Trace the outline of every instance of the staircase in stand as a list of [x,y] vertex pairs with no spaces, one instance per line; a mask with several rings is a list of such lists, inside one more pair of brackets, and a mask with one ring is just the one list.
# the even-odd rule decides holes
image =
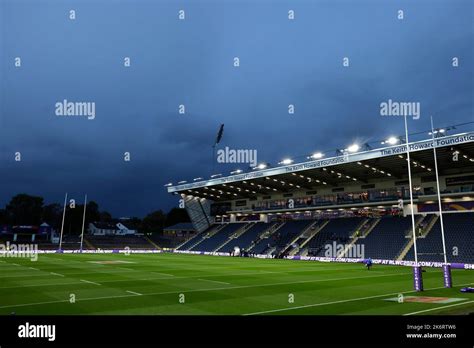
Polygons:
[[231,236],[214,250],[213,251],[213,252],[217,252],[218,251],[230,242],[235,239],[239,237],[247,231],[254,226],[254,223],[246,223],[240,228]]
[[[397,257],[396,260],[399,261],[403,260],[406,256],[407,254],[413,246],[414,244],[413,233],[411,230],[411,234],[408,234],[407,237],[409,239],[406,244]],[[425,238],[430,232],[436,223],[438,221],[439,217],[438,215],[434,215],[428,224],[424,229],[422,232],[421,236],[417,236],[416,238]],[[420,223],[424,220],[422,219],[421,218]],[[419,223],[416,226],[418,227]]]
[[151,244],[152,246],[158,250],[163,249],[159,246],[147,236],[144,236],[144,239],[148,241],[147,242]]
[[[310,225],[303,229],[303,231],[299,234],[292,240],[282,249],[282,253],[284,254],[297,240],[303,237],[303,235],[309,231],[311,231],[312,228],[317,225],[318,221],[316,219],[315,221],[310,224]],[[298,246],[297,246],[290,251],[288,255],[292,256],[293,255],[294,255],[299,251],[300,247]]]
[[262,233],[257,241],[253,243],[248,247],[248,251],[252,251],[255,246],[263,239],[267,239],[282,227],[285,223],[283,222],[279,222],[270,226],[266,231]]
[[[322,230],[323,230],[330,221],[331,220],[325,220],[319,227],[312,231],[311,235],[300,245],[299,249],[301,250]],[[318,223],[318,220],[317,221]]]
[[191,250],[205,240],[211,237],[217,233],[221,230],[226,227],[226,224],[221,224],[215,226],[207,233],[203,236],[201,234],[201,238],[197,238],[200,239],[195,243],[190,246],[187,250]]
[[364,231],[362,231],[361,235],[357,238],[366,238],[372,231],[377,225],[381,220],[382,219],[378,218],[376,220],[375,218],[371,225],[369,225],[367,229]]
[[90,242],[85,238],[83,238],[83,241],[84,243],[88,248],[94,250],[92,249],[96,249],[96,247]]

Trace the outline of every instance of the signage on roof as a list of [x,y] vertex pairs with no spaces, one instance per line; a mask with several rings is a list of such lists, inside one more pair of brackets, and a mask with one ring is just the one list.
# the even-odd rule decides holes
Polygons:
[[[406,144],[398,145],[351,154],[347,154],[325,159],[314,160],[306,162],[251,172],[197,182],[167,187],[169,193],[170,193],[216,185],[253,179],[268,176],[278,175],[337,165],[396,155],[407,153]],[[474,142],[474,132],[470,132],[439,138],[434,139],[436,148],[443,147],[467,143]],[[409,148],[410,152],[415,152],[433,148],[433,139],[409,143]]]

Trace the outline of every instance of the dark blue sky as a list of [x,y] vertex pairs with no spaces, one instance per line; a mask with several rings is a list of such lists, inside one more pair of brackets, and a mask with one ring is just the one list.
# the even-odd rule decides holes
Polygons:
[[[354,141],[373,141],[403,133],[403,119],[380,117],[379,104],[387,99],[421,102],[421,119],[409,121],[412,132],[429,129],[429,115],[433,115],[438,125],[446,125],[474,121],[474,2],[469,0],[369,1],[336,0],[294,1],[98,1],[0,0],[1,177],[0,206],[4,206],[14,194],[22,192],[44,196],[47,202],[61,202],[66,191],[81,201],[84,192],[116,216],[142,216],[153,210],[168,209],[177,204],[177,199],[165,193],[164,183],[211,175],[211,148],[218,126],[225,123],[224,137],[220,145],[240,149],[257,149],[259,159],[273,163],[283,158],[346,146]],[[63,100],[96,102],[96,119],[57,117],[54,103]],[[233,166],[216,164],[216,172],[228,172]],[[179,9],[186,10],[186,21],[177,20]],[[186,115],[178,115],[178,104],[186,104]],[[296,20],[288,21],[287,15],[289,9],[295,10]],[[131,57],[131,68],[123,67],[123,57]],[[124,151],[131,152],[132,162],[123,162]],[[342,67],[342,57],[350,57],[350,67]],[[21,69],[14,66],[14,57],[22,57]],[[459,57],[459,68],[451,67],[452,57]],[[295,104],[296,114],[288,115],[288,104]],[[22,162],[14,162],[15,151],[22,152]],[[404,10],[405,20],[396,19],[398,9]],[[240,68],[233,67],[233,57],[240,57]],[[76,21],[68,18],[70,9],[76,10]]]

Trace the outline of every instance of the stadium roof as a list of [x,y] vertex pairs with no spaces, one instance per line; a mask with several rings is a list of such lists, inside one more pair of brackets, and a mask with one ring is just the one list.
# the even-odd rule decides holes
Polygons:
[[[260,170],[234,175],[178,185],[168,185],[167,189],[169,193],[191,195],[210,199],[216,201],[224,201],[254,197],[261,195],[290,192],[299,189],[312,190],[323,187],[339,187],[356,182],[362,184],[378,179],[385,179],[390,178],[402,180],[407,178],[406,151],[406,144],[401,144],[360,152],[342,154],[338,156]],[[437,152],[439,174],[444,175],[474,172],[474,131],[458,134],[435,138]],[[412,173],[413,176],[427,176],[434,175],[433,140],[429,139],[409,143]],[[459,161],[453,161],[453,156],[457,152]]]

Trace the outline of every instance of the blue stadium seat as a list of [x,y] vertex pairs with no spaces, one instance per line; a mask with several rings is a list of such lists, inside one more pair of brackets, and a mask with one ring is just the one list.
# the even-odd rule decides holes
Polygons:
[[219,252],[229,252],[233,251],[235,247],[239,247],[241,249],[247,249],[252,243],[254,241],[266,230],[272,225],[261,222],[254,224],[251,228],[237,238],[232,240],[219,250]]
[[217,248],[236,231],[243,226],[243,223],[230,223],[222,229],[215,234],[209,238],[204,238],[204,240],[189,250],[198,251],[206,251],[208,252],[213,251]]
[[[474,213],[445,213],[443,216],[446,245],[447,257],[448,262],[470,263],[474,262]],[[440,220],[438,220],[426,237],[417,239],[418,261],[429,261],[444,262],[441,228]],[[414,248],[412,247],[403,260],[414,261]]]

